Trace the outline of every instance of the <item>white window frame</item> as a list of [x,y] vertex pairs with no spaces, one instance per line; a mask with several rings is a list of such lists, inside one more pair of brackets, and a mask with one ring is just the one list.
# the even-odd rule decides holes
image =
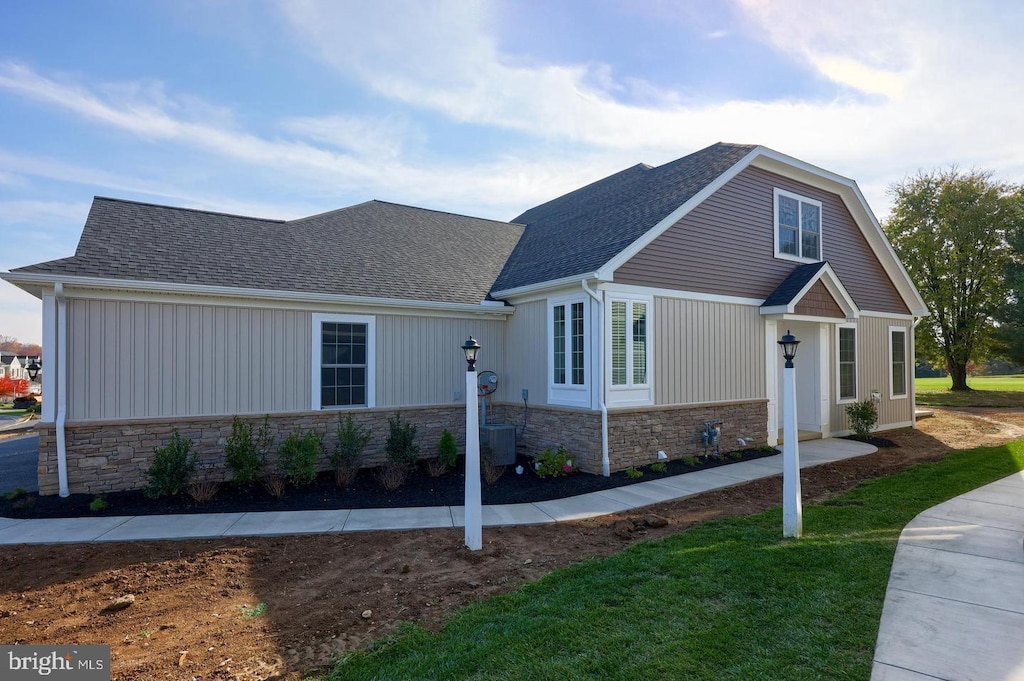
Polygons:
[[[823,246],[824,238],[824,220],[821,202],[811,198],[778,188],[774,188],[773,201],[773,228],[774,250],[776,258],[805,263],[812,263],[824,260]],[[782,196],[793,199],[798,201],[798,214],[797,245],[800,253],[796,255],[780,252],[779,225],[779,200]],[[819,225],[818,236],[818,255],[814,258],[803,256],[802,210],[799,206],[803,203],[814,205],[818,208]]]
[[[857,402],[860,388],[858,377],[859,366],[858,347],[858,332],[856,324],[837,324],[835,339],[835,356],[836,396],[837,404],[847,404]],[[844,329],[851,329],[854,333],[854,393],[852,397],[845,397],[842,395],[841,374],[841,331]]]
[[[887,336],[888,346],[888,357],[889,361],[888,366],[889,397],[894,400],[899,399],[908,399],[910,383],[908,376],[908,358],[910,353],[908,343],[909,335],[907,327],[897,326],[890,326],[888,330],[889,332]],[[902,333],[904,337],[904,341],[903,345],[904,351],[903,363],[904,387],[904,392],[900,394],[895,393],[894,389],[893,378],[894,359],[893,352],[893,335],[896,333]]]
[[[343,314],[316,313],[312,314],[311,364],[311,409],[316,410],[346,410],[372,408],[376,406],[376,361],[375,324],[376,320],[375,316]],[[322,323],[339,323],[366,324],[366,352],[366,405],[345,405],[321,406]]]
[[[546,337],[548,402],[552,404],[571,406],[586,406],[590,404],[591,366],[591,323],[590,304],[587,298],[578,296],[550,298],[547,305],[547,332]],[[565,307],[566,347],[565,383],[554,383],[554,309],[561,306]],[[571,329],[572,317],[571,312],[573,304],[581,304],[583,311],[583,367],[584,381],[581,385],[572,383],[572,358],[574,349]]]
[[[605,326],[606,342],[605,373],[609,404],[619,406],[636,405],[640,406],[653,404],[653,375],[654,299],[650,296],[608,294],[606,304],[605,315],[607,322]],[[626,307],[626,383],[621,385],[613,385],[613,331],[612,308],[615,302],[625,303]],[[646,383],[634,383],[634,368],[632,347],[633,303],[643,303],[646,307],[646,344],[645,351],[646,373]]]

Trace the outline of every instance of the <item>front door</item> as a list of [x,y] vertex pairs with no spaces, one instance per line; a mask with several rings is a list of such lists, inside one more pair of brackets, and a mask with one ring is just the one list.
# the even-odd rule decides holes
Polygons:
[[[820,324],[807,322],[779,321],[777,328],[779,337],[789,331],[800,341],[794,363],[796,383],[796,401],[798,429],[802,431],[822,432],[821,416],[823,400],[827,400],[827,394],[822,392],[828,388],[823,388],[822,359],[827,350],[821,347]],[[777,378],[778,398],[776,403],[781,411],[782,402],[781,395],[783,383],[782,374],[785,362],[779,350],[778,355],[778,374]],[[780,411],[778,423],[782,424],[782,415]]]

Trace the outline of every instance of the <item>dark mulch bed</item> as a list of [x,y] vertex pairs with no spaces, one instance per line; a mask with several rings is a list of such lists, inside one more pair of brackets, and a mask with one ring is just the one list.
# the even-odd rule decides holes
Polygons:
[[[322,473],[315,483],[300,487],[288,486],[283,498],[275,498],[260,485],[240,487],[225,482],[212,500],[199,504],[185,494],[153,500],[138,492],[118,492],[102,495],[108,506],[102,511],[89,510],[96,495],[74,494],[66,498],[29,493],[15,499],[0,498],[0,517],[17,518],[46,518],[204,513],[418,507],[462,505],[464,501],[464,474],[452,471],[435,478],[420,470],[400,488],[391,492],[386,491],[369,470],[362,470],[349,488],[335,486],[332,472]],[[527,503],[567,497],[770,456],[778,451],[752,449],[725,455],[701,457],[694,466],[678,460],[666,461],[666,472],[651,471],[649,466],[642,467],[643,477],[630,479],[623,471],[607,477],[577,472],[570,475],[542,478],[536,476],[527,462],[523,461],[524,473],[518,476],[511,465],[493,485],[482,483],[482,502],[487,505]]]
[[898,448],[900,445],[889,439],[877,436],[859,437],[855,435],[850,435],[840,438],[854,441],[863,442],[874,446],[880,449],[885,448]]

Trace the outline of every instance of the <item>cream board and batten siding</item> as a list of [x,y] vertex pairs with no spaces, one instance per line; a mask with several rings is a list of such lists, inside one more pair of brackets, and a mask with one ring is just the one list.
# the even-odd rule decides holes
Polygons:
[[[69,359],[68,364],[69,421],[211,415],[256,414],[310,410],[312,311],[225,305],[68,298]],[[484,345],[483,367],[499,367],[504,360],[503,323],[499,320],[377,314],[376,319],[377,407],[452,404],[455,390],[464,390],[465,359],[458,347],[471,333]]]
[[548,305],[546,298],[516,304],[516,311],[505,323],[505,372],[498,371],[499,387],[495,394],[496,401],[522,403],[522,389],[526,388],[529,392],[529,405],[546,405],[549,380],[547,361],[548,347],[547,315]]
[[114,301],[73,298],[68,300],[69,365],[69,420],[120,419],[194,415],[295,411],[309,408],[309,312],[275,309],[171,303]]
[[[377,315],[376,322],[377,407],[419,406],[464,403],[466,361],[461,346],[471,334],[481,346],[476,367],[478,371],[492,370],[499,376],[499,391],[503,386],[505,360],[504,321],[494,320],[394,315]],[[460,399],[454,399],[457,391]]]
[[[909,318],[862,315],[857,319],[857,396],[860,401],[870,399],[872,392],[876,390],[882,395],[878,406],[879,416],[878,425],[879,429],[912,425],[913,419],[913,403],[909,391],[913,390],[913,364],[909,352],[913,333],[912,322]],[[891,399],[889,389],[891,367],[889,361],[890,327],[906,328],[908,341],[907,374],[906,382],[908,393],[906,398]],[[849,431],[849,421],[845,413],[846,404],[837,405],[832,395],[832,422],[835,433]],[[833,330],[830,342],[830,354],[833,370],[831,378],[833,394],[835,390],[836,337]]]
[[654,355],[655,405],[678,405],[739,400],[763,399],[765,395],[765,378],[764,327],[758,306],[655,296]]
[[793,269],[795,262],[774,257],[774,190],[778,188],[822,202],[822,252],[860,309],[907,315],[909,311],[840,197],[836,194],[754,167],[745,169],[616,270],[615,283],[760,299],[766,298]]

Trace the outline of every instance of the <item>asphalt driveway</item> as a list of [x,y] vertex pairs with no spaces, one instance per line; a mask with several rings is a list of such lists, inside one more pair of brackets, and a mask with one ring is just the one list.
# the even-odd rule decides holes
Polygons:
[[28,435],[23,437],[13,438],[0,441],[0,493],[11,491],[19,487],[28,491],[38,491],[37,471],[39,439],[39,435]]

